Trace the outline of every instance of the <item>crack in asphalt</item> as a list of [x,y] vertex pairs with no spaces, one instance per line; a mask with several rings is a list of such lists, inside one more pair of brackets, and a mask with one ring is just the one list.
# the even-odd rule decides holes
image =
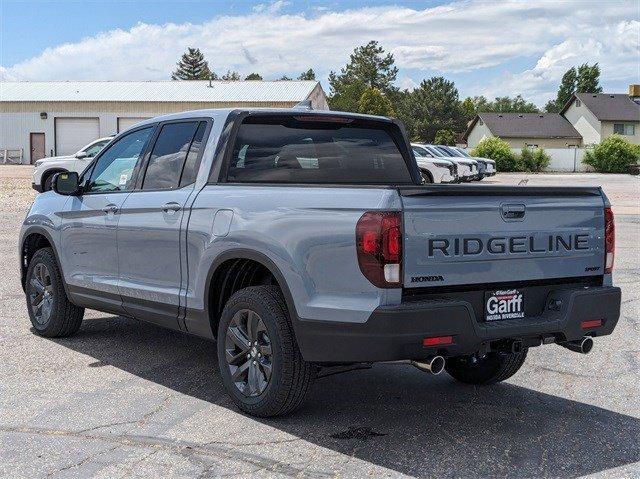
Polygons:
[[[244,445],[231,442],[214,442],[203,445],[189,441],[141,435],[120,434],[116,435],[104,434],[87,434],[86,432],[21,426],[0,426],[0,432],[31,435],[68,437],[116,443],[114,450],[119,447],[126,446],[156,449],[187,456],[195,455],[231,459],[254,466],[261,470],[266,470],[282,474],[289,477],[297,477],[313,479],[325,479],[332,475],[325,472],[308,471],[283,462],[271,459],[249,452],[236,451],[230,447],[225,447],[223,444],[236,448]],[[276,440],[257,443],[257,445],[279,444],[285,442],[293,442],[293,440]],[[69,467],[77,467],[76,463]],[[83,459],[82,464],[87,463]]]
[[104,450],[95,452],[90,454],[81,460],[79,461],[55,470],[45,475],[45,477],[51,477],[62,472],[82,466],[88,463],[94,459],[105,454],[112,452],[122,446],[116,444],[115,446],[108,448]]

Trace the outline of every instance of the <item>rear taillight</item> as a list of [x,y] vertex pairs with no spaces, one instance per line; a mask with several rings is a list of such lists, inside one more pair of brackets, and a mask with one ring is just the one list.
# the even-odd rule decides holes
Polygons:
[[374,285],[381,288],[393,288],[402,286],[401,276],[402,270],[401,266],[402,260],[402,233],[400,212],[392,211],[371,211],[363,214],[356,224],[356,243],[358,263],[363,275]]
[[605,230],[605,267],[604,271],[606,275],[612,272],[614,264],[615,248],[615,230],[614,215],[610,207],[606,207],[604,210]]

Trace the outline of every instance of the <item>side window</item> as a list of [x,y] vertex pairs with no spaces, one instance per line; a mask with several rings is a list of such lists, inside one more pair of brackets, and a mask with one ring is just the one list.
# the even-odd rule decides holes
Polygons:
[[133,187],[133,171],[140,156],[144,151],[153,131],[153,127],[135,131],[123,137],[108,148],[103,155],[99,157],[91,173],[85,191],[93,192],[127,191]]
[[109,141],[110,140],[106,140],[94,144],[89,147],[85,151],[87,155],[87,158],[91,158],[97,155],[106,145]]
[[148,162],[142,187],[143,190],[173,189],[178,187],[185,162],[200,122],[195,121],[165,124],[162,128],[154,146]]
[[201,155],[205,145],[206,141],[204,137],[207,127],[207,123],[203,121],[199,125],[187,156],[180,181],[180,187],[188,185],[194,182],[198,172]]

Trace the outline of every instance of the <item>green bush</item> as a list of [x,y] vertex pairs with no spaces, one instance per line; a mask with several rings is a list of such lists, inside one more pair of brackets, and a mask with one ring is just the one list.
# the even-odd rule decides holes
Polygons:
[[541,147],[534,150],[525,147],[521,150],[519,165],[524,171],[533,172],[541,172],[550,164],[550,157]]
[[492,159],[496,161],[496,167],[498,171],[520,171],[521,168],[519,156],[513,153],[508,143],[497,137],[489,137],[484,139],[472,150],[471,155],[474,156]]
[[621,135],[614,134],[597,145],[592,151],[588,151],[585,156],[583,162],[593,167],[597,172],[606,173],[627,173],[631,165],[636,164],[640,161],[640,149],[637,145],[633,145],[626,140]]

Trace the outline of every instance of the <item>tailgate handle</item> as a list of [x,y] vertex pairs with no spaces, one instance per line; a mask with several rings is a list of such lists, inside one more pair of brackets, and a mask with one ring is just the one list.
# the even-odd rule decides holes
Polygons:
[[501,208],[502,218],[506,221],[520,221],[524,219],[525,213],[525,204],[504,204]]

